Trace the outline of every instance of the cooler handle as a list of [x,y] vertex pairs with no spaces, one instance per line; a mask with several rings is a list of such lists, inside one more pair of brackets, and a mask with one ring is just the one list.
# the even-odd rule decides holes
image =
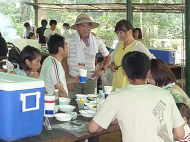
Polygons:
[[[39,109],[39,105],[40,101],[39,102],[41,94],[38,90],[37,92],[29,93],[21,93],[20,95],[20,99],[22,102],[22,110],[23,112],[37,110]],[[36,97],[36,107],[30,108],[26,108],[26,97],[28,96],[32,96],[35,95]]]
[[171,52],[173,58],[174,56],[175,58],[175,52]]

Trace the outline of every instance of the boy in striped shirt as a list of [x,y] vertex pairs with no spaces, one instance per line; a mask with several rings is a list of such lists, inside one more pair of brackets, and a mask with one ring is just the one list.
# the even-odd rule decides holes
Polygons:
[[79,81],[79,76],[76,77],[71,79],[66,80],[65,73],[65,72],[62,66],[61,62],[63,58],[68,56],[68,48],[66,43],[63,37],[57,34],[51,36],[48,42],[48,47],[50,55],[46,58],[42,65],[41,74],[43,76],[45,83],[45,87],[46,91],[50,94],[53,94],[55,89],[58,89],[60,97],[68,97],[68,93],[67,84],[76,83],[80,82]]

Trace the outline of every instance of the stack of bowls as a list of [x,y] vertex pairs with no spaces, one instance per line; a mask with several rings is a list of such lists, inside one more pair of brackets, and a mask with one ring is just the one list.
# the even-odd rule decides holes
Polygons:
[[69,104],[71,101],[71,99],[69,98],[59,97],[59,105],[69,105]]
[[87,97],[89,96],[82,94],[76,94],[77,100],[76,98],[77,104],[79,102],[81,98],[82,98],[82,99],[84,102],[85,103],[89,102],[88,101]]

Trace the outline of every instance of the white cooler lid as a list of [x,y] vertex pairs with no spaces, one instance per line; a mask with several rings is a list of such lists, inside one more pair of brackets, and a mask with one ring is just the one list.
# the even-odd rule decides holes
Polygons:
[[24,77],[19,75],[17,75],[6,73],[0,72],[0,90],[10,91],[23,90],[29,89],[42,88],[44,87],[44,81],[42,80],[28,77]]

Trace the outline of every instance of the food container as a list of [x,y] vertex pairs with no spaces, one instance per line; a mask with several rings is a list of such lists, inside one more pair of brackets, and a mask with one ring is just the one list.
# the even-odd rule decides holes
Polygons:
[[149,49],[150,53],[151,53],[158,59],[160,59],[164,61],[169,65],[171,65],[175,64],[175,57],[176,51],[172,49]]

